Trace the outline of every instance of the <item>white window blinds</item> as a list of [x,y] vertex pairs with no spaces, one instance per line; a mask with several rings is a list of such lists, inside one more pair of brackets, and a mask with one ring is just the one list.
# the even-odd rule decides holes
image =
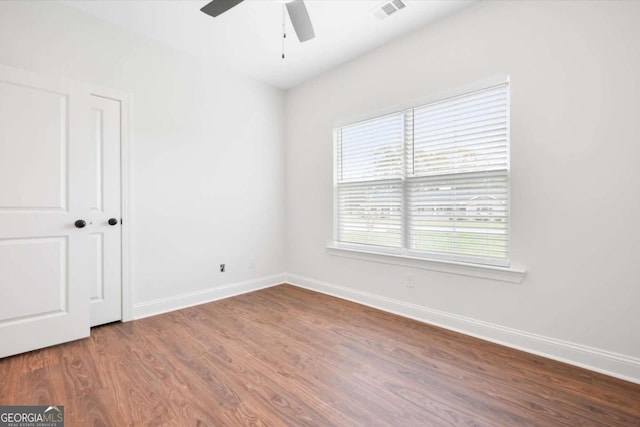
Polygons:
[[397,113],[341,128],[336,130],[337,146],[337,237],[339,242],[363,244],[387,247],[402,247],[402,217],[401,213],[402,199],[403,151],[403,114]]
[[508,260],[508,106],[507,85],[502,85],[415,108],[407,114],[408,120],[413,122],[413,138],[406,143],[411,155],[410,172],[407,176],[407,212],[408,249],[428,253],[434,257],[489,264],[505,265]]
[[505,83],[336,129],[336,198],[337,240],[342,243],[367,245],[375,252],[375,246],[398,248],[408,255],[503,266],[509,264],[509,106],[508,87]]

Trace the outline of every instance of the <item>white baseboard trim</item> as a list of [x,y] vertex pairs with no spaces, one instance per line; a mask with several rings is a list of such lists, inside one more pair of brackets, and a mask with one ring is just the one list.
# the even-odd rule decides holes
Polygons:
[[316,280],[289,273],[286,276],[286,282],[292,285],[333,296],[434,325],[492,342],[566,363],[632,382],[640,384],[640,359],[591,347],[539,335],[433,309],[374,294]]
[[204,290],[150,301],[136,304],[133,307],[133,316],[136,320],[164,313],[189,307],[214,301],[262,289],[278,285],[284,283],[286,278],[284,273],[275,275]]

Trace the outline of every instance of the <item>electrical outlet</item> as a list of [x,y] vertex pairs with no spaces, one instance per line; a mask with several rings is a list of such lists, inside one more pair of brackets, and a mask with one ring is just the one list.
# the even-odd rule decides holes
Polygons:
[[256,261],[254,257],[250,257],[248,261],[248,266],[249,270],[254,271],[256,268]]
[[220,264],[220,272],[225,272],[225,264]]
[[406,275],[406,277],[405,286],[409,288],[414,288],[415,286],[415,275],[410,273]]

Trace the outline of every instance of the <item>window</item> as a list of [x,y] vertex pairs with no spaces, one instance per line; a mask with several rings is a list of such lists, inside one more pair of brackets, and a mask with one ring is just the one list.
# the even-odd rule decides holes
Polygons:
[[336,202],[336,244],[376,252],[399,253],[411,256],[501,266],[509,266],[509,93],[508,82],[458,95],[390,114],[335,128]]

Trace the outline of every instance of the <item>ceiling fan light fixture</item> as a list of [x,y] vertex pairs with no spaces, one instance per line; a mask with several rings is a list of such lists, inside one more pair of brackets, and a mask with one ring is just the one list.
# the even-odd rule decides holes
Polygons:
[[[291,22],[300,42],[304,42],[315,37],[315,33],[307,10],[305,5],[304,0],[274,0],[279,3],[283,3],[286,7]],[[204,13],[213,17],[217,17],[242,2],[244,0],[213,0],[200,9]]]

